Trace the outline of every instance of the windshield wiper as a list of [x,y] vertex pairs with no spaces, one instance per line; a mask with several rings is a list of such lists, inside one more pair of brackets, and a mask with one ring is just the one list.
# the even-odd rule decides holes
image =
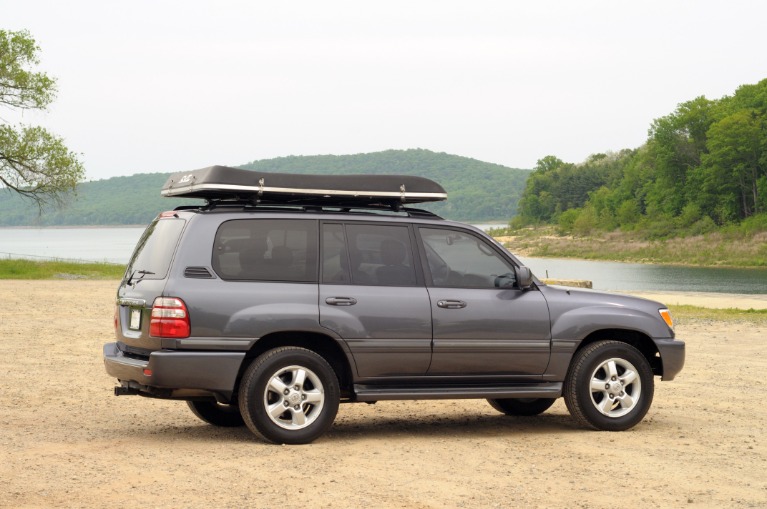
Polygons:
[[136,283],[141,280],[147,275],[155,275],[155,272],[143,270],[134,270],[130,275],[127,281],[126,282],[127,285],[131,285],[131,283],[133,279],[136,274],[140,274],[140,276],[136,281]]

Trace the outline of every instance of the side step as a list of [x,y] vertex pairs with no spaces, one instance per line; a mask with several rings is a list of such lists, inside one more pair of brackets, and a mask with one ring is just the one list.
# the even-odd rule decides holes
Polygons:
[[386,386],[354,384],[354,390],[357,401],[404,400],[449,399],[480,399],[489,398],[493,399],[506,398],[559,398],[562,394],[562,382],[550,382],[538,384],[524,384],[509,386]]

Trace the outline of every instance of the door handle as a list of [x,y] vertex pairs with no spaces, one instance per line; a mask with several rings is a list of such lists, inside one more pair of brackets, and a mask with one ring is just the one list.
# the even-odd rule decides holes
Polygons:
[[439,308],[452,309],[459,309],[464,308],[468,305],[466,302],[458,300],[440,300],[437,304]]
[[356,298],[347,297],[329,297],[325,299],[326,303],[330,305],[341,306],[350,306],[356,304],[357,302]]

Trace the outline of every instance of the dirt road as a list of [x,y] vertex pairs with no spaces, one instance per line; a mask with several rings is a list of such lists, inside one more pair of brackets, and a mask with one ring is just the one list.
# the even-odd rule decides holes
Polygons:
[[584,431],[572,423],[561,400],[547,413],[535,418],[508,418],[497,413],[484,401],[381,402],[375,405],[342,405],[332,431],[309,446],[279,446],[264,444],[244,429],[217,429],[196,419],[183,403],[111,395],[114,382],[102,370],[101,345],[112,338],[114,282],[78,281],[0,281],[0,507],[150,507],[381,508],[506,507],[767,507],[767,406],[761,400],[767,388],[767,327],[699,321],[679,324],[678,336],[687,341],[688,363],[675,382],[656,382],[655,401],[646,419],[631,431],[620,433]]

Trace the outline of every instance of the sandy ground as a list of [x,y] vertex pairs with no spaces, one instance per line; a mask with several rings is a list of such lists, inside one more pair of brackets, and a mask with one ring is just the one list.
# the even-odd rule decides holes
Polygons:
[[50,281],[0,281],[0,507],[153,507],[385,508],[502,507],[767,507],[767,454],[765,430],[767,407],[761,399],[767,387],[766,329],[745,324],[696,321],[678,324],[677,335],[687,341],[687,365],[675,382],[657,382],[654,404],[645,420],[631,431],[619,433],[592,432],[574,426],[561,399],[546,414],[533,418],[509,418],[498,414],[484,401],[381,402],[375,405],[342,405],[332,431],[308,446],[274,446],[259,441],[245,429],[218,429],[196,419],[183,403],[111,395],[114,382],[102,369],[101,344],[112,339],[114,282]]

